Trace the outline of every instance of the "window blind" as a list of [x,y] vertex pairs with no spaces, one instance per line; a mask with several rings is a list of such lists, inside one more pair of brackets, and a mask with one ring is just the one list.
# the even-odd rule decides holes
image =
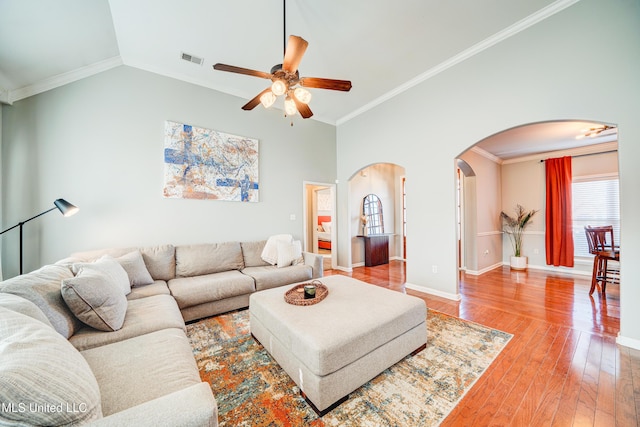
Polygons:
[[575,180],[572,184],[573,226],[574,248],[574,257],[590,256],[584,228],[586,226],[602,226],[613,225],[615,244],[619,245],[620,227],[619,198],[619,186],[618,179],[609,178],[594,180]]

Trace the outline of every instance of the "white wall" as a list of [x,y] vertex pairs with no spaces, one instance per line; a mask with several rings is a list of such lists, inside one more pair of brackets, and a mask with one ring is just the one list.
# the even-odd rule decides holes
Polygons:
[[470,150],[460,156],[473,170],[476,176],[470,179],[474,184],[472,189],[466,189],[476,194],[467,194],[468,197],[474,197],[476,206],[474,212],[471,208],[468,212],[475,215],[475,235],[470,238],[475,238],[475,242],[467,242],[475,251],[470,257],[470,261],[475,260],[475,263],[467,266],[472,273],[484,271],[502,262],[502,241],[501,224],[499,219],[502,193],[501,188],[502,175],[500,165],[474,151]]
[[[528,264],[533,267],[546,265],[545,244],[545,208],[546,204],[545,173],[545,164],[539,160],[532,160],[523,162],[502,165],[502,199],[501,210],[510,215],[515,216],[516,205],[520,204],[527,211],[534,210],[538,211],[531,220],[523,236],[522,255],[528,257]],[[506,233],[503,237],[503,261],[509,264],[509,259],[514,253],[509,237]]]
[[[290,233],[302,239],[303,227],[302,181],[334,182],[336,174],[335,155],[335,127],[317,121],[296,119],[293,128],[279,111],[265,110],[259,107],[250,112],[240,110],[245,100],[129,67],[123,66],[100,74],[3,107],[2,176],[3,226],[9,226],[53,206],[53,201],[60,196],[80,207],[80,213],[66,219],[56,212],[52,212],[25,225],[25,272],[64,257],[75,251],[103,247],[170,243],[177,244],[262,239],[276,233]],[[259,139],[260,203],[255,203],[171,199],[163,199],[163,137],[165,120],[172,120]],[[15,276],[18,270],[18,230],[2,235],[4,277]],[[297,220],[289,220],[292,213]]]
[[[619,142],[622,228],[621,341],[629,340],[640,344],[640,312],[634,308],[640,297],[640,264],[629,260],[640,259],[640,222],[636,220],[640,205],[637,189],[640,179],[640,169],[637,164],[640,154],[640,122],[636,119],[640,106],[640,3],[634,0],[582,0],[557,14],[424,82],[370,110],[338,126],[338,216],[351,215],[347,187],[348,178],[363,166],[383,161],[404,165],[407,178],[408,235],[407,282],[439,294],[457,297],[455,210],[455,158],[477,141],[511,127],[539,121],[568,120],[591,120],[617,124],[619,128]],[[339,239],[340,265],[348,265],[350,239]],[[351,235],[347,225],[341,221],[338,231],[342,237]],[[594,59],[594,52],[606,52],[606,60]]]

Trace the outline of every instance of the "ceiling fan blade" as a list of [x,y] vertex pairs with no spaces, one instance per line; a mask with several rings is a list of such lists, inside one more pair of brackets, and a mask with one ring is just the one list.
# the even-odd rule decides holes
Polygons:
[[267,79],[271,79],[271,74],[264,72],[230,65],[217,63],[212,67],[216,70],[229,72],[248,75]]
[[304,87],[326,89],[342,91],[350,91],[352,85],[350,81],[346,80],[340,80],[320,78],[310,77],[305,77],[300,79],[299,84]]
[[287,45],[283,62],[283,69],[292,73],[296,72],[303,56],[308,46],[308,42],[302,38],[298,36],[290,35]]
[[261,92],[241,108],[244,110],[251,110],[257,106],[261,101],[260,102],[260,97],[265,93],[271,90],[269,86],[268,88],[264,90]]
[[313,116],[313,113],[308,105],[302,102],[295,98],[295,96],[290,97],[294,102],[298,111],[299,111],[300,115],[305,119],[310,117]]

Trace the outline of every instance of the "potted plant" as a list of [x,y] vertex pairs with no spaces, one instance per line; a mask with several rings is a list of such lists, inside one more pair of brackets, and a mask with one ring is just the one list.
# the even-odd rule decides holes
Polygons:
[[515,216],[511,217],[503,211],[500,215],[503,225],[503,231],[508,234],[515,254],[510,259],[510,268],[517,270],[523,270],[527,268],[527,257],[522,255],[522,239],[525,228],[530,224],[531,218],[536,214],[537,210],[526,211],[522,206],[518,204],[515,209]]

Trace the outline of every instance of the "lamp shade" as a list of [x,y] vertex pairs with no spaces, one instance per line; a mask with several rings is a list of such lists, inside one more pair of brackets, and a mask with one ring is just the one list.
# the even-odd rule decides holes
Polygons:
[[54,204],[60,211],[65,217],[71,216],[77,213],[80,210],[76,206],[70,203],[64,199],[58,199],[54,201]]
[[283,80],[277,79],[275,81],[274,79],[272,86],[271,85],[271,90],[274,95],[279,96],[285,94],[287,90],[287,85]]
[[260,98],[260,101],[265,108],[268,108],[272,106],[276,99],[276,97],[271,91],[267,91],[269,92],[265,92]]
[[296,114],[297,110],[296,106],[293,100],[288,96],[287,96],[284,102],[284,106],[285,112],[287,116],[293,116]]

